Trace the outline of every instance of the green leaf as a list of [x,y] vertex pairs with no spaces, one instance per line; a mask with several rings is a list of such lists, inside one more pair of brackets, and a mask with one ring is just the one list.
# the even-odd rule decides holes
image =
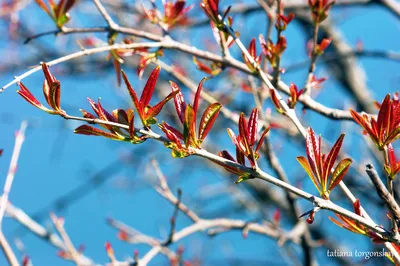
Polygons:
[[235,185],[236,184],[240,183],[249,179],[252,179],[251,175],[246,173],[246,174],[239,176],[237,180],[235,181]]
[[222,106],[220,103],[213,103],[205,110],[201,118],[200,124],[199,126],[198,139],[202,141],[203,141],[208,134],[212,127],[219,113]]
[[342,160],[341,160],[336,167],[333,173],[329,184],[328,191],[332,191],[335,186],[340,183],[340,182],[344,177],[348,170],[352,162],[353,161],[349,158],[347,158]]
[[58,16],[56,23],[58,27],[61,27],[69,21],[69,16],[66,14],[62,14],[59,18]]

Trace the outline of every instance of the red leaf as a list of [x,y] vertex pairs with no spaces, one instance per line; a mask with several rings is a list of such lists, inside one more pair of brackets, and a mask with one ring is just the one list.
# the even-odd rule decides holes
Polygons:
[[258,109],[256,108],[254,108],[251,113],[249,120],[248,127],[248,135],[249,145],[253,147],[257,139],[258,120]]
[[280,102],[276,94],[276,91],[274,89],[270,89],[269,91],[270,93],[271,99],[276,108],[279,113],[284,113],[284,111],[280,104]]
[[183,134],[179,131],[173,127],[168,124],[169,123],[163,122],[162,124],[165,129],[170,131],[177,137],[182,140],[184,140]]
[[170,80],[170,84],[173,91],[178,91],[178,92],[174,97],[174,104],[179,118],[182,124],[184,123],[185,112],[186,108],[186,104],[182,93],[180,89],[177,84],[171,81]]
[[74,130],[74,133],[79,134],[86,135],[101,136],[109,138],[116,140],[120,140],[120,139],[117,135],[92,127],[88,125],[82,125],[80,126]]
[[328,155],[324,163],[323,168],[324,171],[323,176],[324,180],[327,180],[328,177],[332,168],[337,157],[343,142],[345,134],[341,134],[341,135],[333,146]]
[[258,143],[255,151],[258,152],[262,145],[264,141],[266,134],[269,132],[270,128],[269,126],[268,128],[266,128],[262,134]]
[[220,156],[231,161],[235,162],[235,159],[230,155],[228,151],[224,150],[218,153],[219,155]]
[[134,138],[135,134],[134,118],[134,114],[133,110],[129,109],[127,114],[128,118],[129,126],[129,132],[130,138]]
[[52,83],[49,89],[49,93],[48,97],[49,97],[48,101],[51,108],[57,111],[61,111],[60,104],[60,98],[61,94],[60,83],[59,81],[56,81]]
[[315,135],[314,130],[313,132],[312,128],[308,128],[308,130],[306,140],[306,151],[308,158],[310,164],[313,171],[317,176],[318,179],[321,180],[320,161],[321,163],[320,156],[320,143]]
[[80,109],[81,112],[83,117],[86,118],[92,119],[96,119],[97,117],[90,113],[82,109]]
[[236,154],[237,162],[242,165],[245,165],[245,155],[241,151],[237,145],[236,147]]
[[247,155],[248,154],[250,153],[250,149],[248,139],[248,129],[247,122],[244,116],[244,113],[242,112],[239,119],[239,135],[241,140],[242,140],[246,150]]
[[196,131],[195,126],[196,128],[195,122],[196,120],[193,109],[190,104],[188,105],[185,111],[184,131],[184,139],[186,147],[189,147],[190,143],[191,142],[196,148],[197,146]]
[[194,114],[196,117],[198,108],[201,92],[203,87],[203,84],[206,79],[204,77],[199,84],[195,95],[193,107]]
[[251,42],[250,42],[248,51],[251,56],[255,59],[257,57],[256,50],[256,42],[255,38],[252,38]]
[[222,106],[220,103],[213,103],[205,110],[201,118],[200,124],[199,126],[198,139],[202,141],[203,141],[208,134],[212,127],[219,113]]
[[344,177],[348,171],[349,168],[352,162],[353,161],[349,158],[348,158],[341,160],[336,167],[332,175],[328,189],[328,191],[332,191],[335,186],[340,183],[340,182]]
[[354,210],[357,215],[362,216],[361,213],[361,209],[360,200],[358,199],[357,198],[355,202],[354,200],[353,206]]
[[118,88],[121,84],[121,64],[117,61],[119,60],[114,59],[113,62],[114,67],[116,75],[117,81]]
[[133,89],[124,71],[122,69],[121,73],[125,83],[130,95],[132,100],[141,119],[143,124],[145,125],[144,115],[144,111],[141,106],[141,105],[138,100],[137,94],[136,93]]
[[313,173],[309,163],[305,157],[301,156],[300,156],[298,157],[297,158],[298,162],[299,162],[308,175],[312,181],[314,185],[321,194],[320,185],[320,181],[317,179],[315,177]]
[[17,93],[21,96],[27,101],[31,104],[38,108],[42,109],[43,105],[39,102],[27,88],[22,82],[19,82],[18,84],[20,88],[20,90],[17,90]]
[[153,94],[161,68],[158,65],[152,72],[149,77],[144,88],[139,102],[142,108],[144,109],[149,103]]
[[388,144],[387,146],[388,150],[388,157],[390,165],[390,166],[392,169],[396,168],[397,162],[397,161],[394,150],[392,144]]
[[193,57],[193,61],[196,65],[198,69],[210,75],[214,74],[213,73],[213,70],[209,67],[200,61],[195,57]]
[[160,102],[155,105],[155,106],[150,108],[147,112],[145,116],[145,119],[148,120],[154,117],[159,114],[165,104],[173,98],[178,92],[179,91],[173,91],[165,98]]
[[56,81],[55,77],[51,74],[49,68],[47,64],[43,63],[42,64],[42,70],[44,74],[45,78],[49,85],[50,87],[52,83]]
[[391,105],[390,94],[387,94],[380,108],[380,110],[378,114],[377,123],[377,127],[379,130],[379,137],[382,141],[384,133],[388,134],[391,116]]

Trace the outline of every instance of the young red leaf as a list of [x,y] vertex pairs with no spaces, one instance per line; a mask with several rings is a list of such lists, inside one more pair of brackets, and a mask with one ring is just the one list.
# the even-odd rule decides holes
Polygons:
[[141,105],[138,100],[137,94],[136,93],[133,89],[124,71],[122,69],[121,73],[129,93],[139,115],[140,119],[141,119],[143,124],[145,125],[144,114],[144,110],[143,110]]
[[276,94],[276,91],[274,89],[270,89],[269,91],[270,93],[271,99],[277,111],[282,114],[285,112],[283,108],[281,107],[280,102]]
[[328,192],[332,191],[332,190],[336,185],[340,183],[340,182],[344,177],[348,170],[352,161],[350,158],[346,158],[339,162],[334,171],[332,175],[328,189]]
[[165,129],[172,132],[177,137],[182,140],[184,140],[184,137],[182,133],[173,127],[168,124],[169,123],[163,122],[162,125]]
[[317,174],[317,179],[321,180],[320,152],[320,142],[317,138],[312,128],[308,128],[307,132],[306,141],[306,152],[312,171]]
[[129,132],[130,138],[134,138],[135,134],[134,117],[134,111],[131,109],[129,109],[127,113],[128,120],[129,124]]
[[197,68],[202,71],[210,75],[213,75],[213,70],[209,67],[200,61],[195,57],[193,57],[193,61],[195,65],[196,63]]
[[198,108],[201,92],[203,87],[203,84],[206,79],[204,77],[199,84],[195,95],[193,107],[194,114],[196,117]]
[[323,167],[324,171],[323,176],[326,181],[328,177],[340,150],[340,149],[342,145],[345,134],[341,134],[341,135],[333,146],[326,158]]
[[199,124],[198,140],[203,141],[211,129],[219,113],[222,106],[220,103],[213,103],[205,110],[201,118],[200,125]]
[[256,50],[256,39],[254,38],[252,38],[251,42],[250,42],[248,51],[249,53],[252,57],[252,58],[256,58],[257,57]]
[[271,127],[269,127],[265,129],[262,134],[257,145],[255,152],[257,153],[261,147],[264,141],[266,134],[269,132],[270,128]]
[[82,109],[80,109],[81,112],[83,117],[86,118],[92,119],[96,119],[97,117],[94,115]]
[[184,133],[184,138],[186,147],[190,147],[189,146],[191,142],[196,148],[197,146],[195,123],[196,120],[195,115],[193,109],[191,105],[188,105],[185,111]]
[[308,161],[305,157],[301,156],[300,156],[296,158],[298,159],[297,160],[306,172],[312,181],[314,185],[321,194],[320,185],[319,181],[315,177]]
[[241,151],[236,145],[236,154],[237,162],[242,165],[245,165],[245,156],[243,152],[241,152]]
[[51,86],[52,83],[56,81],[55,77],[51,74],[49,68],[47,64],[43,63],[40,65],[42,66],[42,70],[44,74],[46,80],[49,86]]
[[115,109],[114,111],[113,109],[112,116],[113,116],[115,121],[118,123],[126,125],[130,124],[129,123],[128,115],[126,111],[122,109]]
[[224,150],[222,151],[221,151],[217,154],[220,156],[231,161],[235,162],[235,159],[230,155],[228,151]]
[[118,88],[121,84],[121,65],[119,61],[115,59],[113,61],[114,68],[116,75]]
[[383,135],[386,131],[386,134],[389,130],[389,126],[391,117],[390,118],[391,111],[391,107],[390,94],[387,94],[385,98],[381,105],[380,111],[379,111],[377,119],[377,127],[380,131],[379,132],[379,138],[383,139]]
[[256,108],[254,108],[251,113],[249,120],[248,127],[248,135],[249,145],[253,147],[257,139],[258,121],[258,109]]
[[74,130],[74,133],[78,134],[89,135],[97,136],[101,136],[112,139],[116,140],[120,140],[122,139],[115,134],[114,134],[92,127],[88,125],[82,125],[80,126]]
[[186,103],[184,99],[183,95],[180,89],[177,84],[171,81],[170,80],[170,84],[173,91],[178,91],[178,92],[174,97],[174,104],[179,118],[182,124],[184,123],[185,112],[186,108]]
[[143,110],[147,105],[148,105],[150,101],[154,91],[161,68],[158,65],[152,72],[149,77],[144,88],[139,102]]
[[17,90],[17,93],[21,96],[27,101],[31,104],[40,109],[44,108],[43,106],[33,95],[22,82],[19,82],[18,84],[20,88],[21,89]]
[[61,111],[60,102],[61,91],[60,86],[60,82],[58,81],[56,81],[52,83],[49,89],[49,93],[48,97],[49,97],[48,101],[51,108],[57,111]]
[[103,120],[113,122],[117,122],[113,115],[112,115],[102,107],[100,100],[99,98],[98,100],[97,107],[98,111],[98,115],[101,120]]
[[175,95],[178,94],[178,91],[173,91],[165,98],[160,102],[158,103],[154,106],[150,108],[147,112],[145,116],[145,119],[148,120],[154,117],[159,114],[165,104],[173,98],[174,98]]

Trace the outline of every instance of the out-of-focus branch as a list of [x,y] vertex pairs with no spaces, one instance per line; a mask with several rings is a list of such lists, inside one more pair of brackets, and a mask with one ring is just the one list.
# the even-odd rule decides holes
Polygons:
[[14,149],[12,155],[8,172],[5,182],[2,195],[0,199],[0,245],[3,252],[8,262],[12,266],[18,266],[19,264],[15,254],[12,249],[8,242],[3,233],[2,222],[6,209],[9,195],[12,185],[17,168],[18,159],[20,154],[21,149],[25,138],[25,131],[28,123],[24,120],[21,124],[20,129],[16,133]]
[[366,171],[371,180],[375,187],[379,196],[385,203],[391,212],[392,216],[392,218],[395,222],[399,222],[400,220],[400,208],[397,202],[396,201],[386,188],[372,164],[367,164],[366,167]]
[[21,124],[20,128],[16,133],[15,144],[13,152],[11,159],[9,168],[5,183],[4,185],[3,192],[0,202],[0,226],[1,226],[8,200],[9,194],[14,178],[17,168],[18,159],[20,154],[21,149],[25,138],[25,131],[27,126],[27,122],[23,121]]

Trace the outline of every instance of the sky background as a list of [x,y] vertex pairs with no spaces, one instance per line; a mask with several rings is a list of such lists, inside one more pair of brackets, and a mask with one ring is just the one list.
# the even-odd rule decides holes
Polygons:
[[[87,256],[100,263],[108,261],[103,243],[110,241],[119,260],[132,255],[136,248],[142,257],[150,247],[143,245],[132,245],[119,241],[116,237],[117,231],[106,224],[106,217],[113,217],[149,235],[162,238],[167,237],[173,206],[155,192],[150,184],[155,177],[150,162],[151,157],[157,159],[173,190],[179,187],[183,189],[183,202],[206,216],[218,212],[234,218],[247,219],[258,218],[257,214],[249,212],[236,212],[232,201],[226,199],[227,195],[222,195],[211,200],[202,198],[209,187],[232,185],[234,178],[228,181],[219,169],[210,168],[208,163],[198,158],[173,159],[168,150],[158,143],[148,141],[142,145],[132,145],[112,141],[104,138],[74,135],[72,130],[81,124],[45,114],[27,103],[16,93],[18,87],[14,85],[0,95],[0,148],[5,149],[0,161],[0,184],[4,183],[14,143],[14,134],[23,120],[28,120],[28,127],[10,197],[12,203],[37,219],[46,227],[53,231],[48,215],[51,210],[66,219],[66,229],[76,246],[83,244]],[[281,251],[274,240],[251,233],[247,239],[243,239],[240,232],[231,232],[210,239],[200,233],[190,236],[172,247],[185,246],[185,257],[199,257],[208,265],[226,265],[226,259],[240,258],[254,265],[270,262],[276,265],[291,265],[289,261],[277,256]],[[400,51],[400,24],[394,16],[379,6],[335,8],[332,14],[336,25],[342,32],[349,44],[354,47],[360,40],[366,50]],[[107,69],[98,69],[94,64],[83,73],[65,74],[62,65],[51,68],[53,74],[62,82],[62,106],[71,114],[79,115],[79,108],[91,110],[86,98],[96,99],[101,96],[103,107],[110,111],[119,107],[126,108],[131,104],[123,87],[117,88],[114,73],[110,62]],[[5,86],[14,76],[24,73],[31,65],[8,67],[18,62],[27,62],[33,56],[38,56],[39,60],[33,64],[54,59],[51,54],[57,51],[61,55],[80,50],[74,42],[83,36],[44,37],[27,45],[10,38],[8,31],[9,21],[0,19],[0,51],[1,57],[0,84]],[[399,62],[382,59],[362,57],[359,61],[368,76],[367,84],[376,100],[381,101],[386,94],[399,90]],[[3,221],[3,230],[9,239],[20,238],[34,265],[71,265],[56,256],[56,250],[9,219]],[[330,141],[335,141],[342,129],[347,131],[344,147],[354,158],[361,160],[360,156],[366,149],[358,138],[359,129],[349,122],[341,123],[334,122],[308,111],[304,117],[305,121]],[[308,59],[304,48],[307,38],[295,20],[285,32],[289,44],[282,61],[284,67]],[[296,156],[304,155],[306,151],[294,148],[271,131],[271,137],[286,170],[289,175],[304,178],[305,174],[296,161]],[[330,76],[316,99],[329,107],[346,108],[354,105],[347,92]],[[54,29],[51,20],[32,2],[28,7],[19,13],[20,22],[34,33]],[[235,17],[243,43],[248,44],[251,38],[265,32],[265,16],[260,12],[247,17],[239,16]],[[319,213],[315,223],[326,223],[325,229],[335,233],[338,242],[349,248],[370,249],[369,240],[337,228],[328,221],[326,213]],[[72,12],[71,26],[86,25],[105,25],[90,2],[83,1],[78,6],[81,10]],[[191,31],[177,30],[171,36],[205,47],[204,40],[213,41],[208,25]],[[24,84],[43,102],[41,86],[43,80],[42,73],[38,72],[23,80]],[[232,149],[232,144],[224,130],[212,133],[209,139],[216,142],[214,149]],[[83,188],[84,196],[74,200],[61,201],[67,208],[59,211],[60,197],[84,185],[92,184]],[[303,84],[307,73],[305,69],[284,74],[283,81]],[[230,92],[239,88],[230,88],[222,77],[205,83],[212,90]],[[148,73],[140,81],[135,74],[135,69],[129,67],[126,71],[136,91],[142,89]],[[186,56],[185,68],[194,80],[199,81],[204,74],[194,68],[190,56]],[[252,96],[241,93],[237,100],[249,110],[253,107]],[[182,215],[178,215],[177,228],[182,228],[191,222]],[[315,193],[315,189],[309,180],[305,180],[303,186],[306,191]],[[159,255],[150,265],[165,265],[166,259]],[[197,18],[203,16],[195,0],[195,7],[190,14]],[[328,72],[323,64],[317,68],[317,76],[326,76]],[[220,116],[219,120],[237,132],[237,127]],[[38,51],[31,47],[37,42],[45,46],[47,50]],[[318,255],[320,262],[326,261],[326,253],[319,248]],[[94,177],[107,180],[98,186],[92,181]],[[384,216],[372,208],[371,215]],[[240,59],[240,54],[233,47],[233,55]],[[303,210],[307,210],[308,203],[302,202]],[[162,79],[171,79],[166,74],[162,73]],[[0,266],[6,262],[0,255]],[[105,39],[105,34],[98,34],[99,38]],[[170,56],[167,60],[174,62],[175,58]],[[234,1],[221,1],[227,5]],[[106,58],[104,53],[96,58]],[[186,93],[189,100],[192,95]]]

